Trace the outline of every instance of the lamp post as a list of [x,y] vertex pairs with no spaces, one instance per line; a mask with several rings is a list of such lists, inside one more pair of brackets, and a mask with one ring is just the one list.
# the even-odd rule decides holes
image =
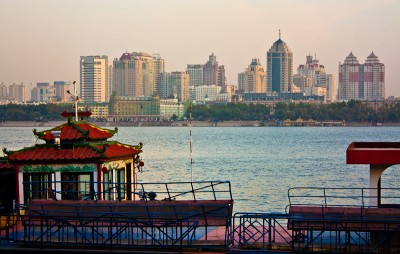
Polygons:
[[67,93],[70,94],[72,99],[73,99],[75,110],[75,119],[76,121],[80,120],[78,118],[78,103],[79,97],[75,94],[77,93],[76,90],[76,81],[73,81],[74,89],[74,93],[72,93],[68,90],[67,89]]

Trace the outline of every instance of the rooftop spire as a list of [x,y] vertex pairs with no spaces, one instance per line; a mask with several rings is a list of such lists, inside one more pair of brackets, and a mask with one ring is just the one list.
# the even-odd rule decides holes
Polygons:
[[279,39],[281,39],[281,32],[279,28]]

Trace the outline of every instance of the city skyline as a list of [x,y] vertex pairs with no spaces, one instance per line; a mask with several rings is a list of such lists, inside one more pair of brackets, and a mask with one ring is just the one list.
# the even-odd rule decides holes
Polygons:
[[186,70],[187,64],[204,64],[211,52],[217,56],[220,63],[224,65],[228,84],[237,85],[237,74],[243,72],[252,58],[258,58],[266,69],[266,53],[270,47],[278,38],[278,32],[281,28],[281,38],[289,46],[293,53],[293,67],[303,63],[306,55],[313,54],[324,63],[327,72],[337,75],[339,63],[351,52],[359,59],[365,59],[373,51],[386,66],[386,95],[400,97],[400,72],[396,71],[400,53],[396,49],[400,42],[400,35],[396,33],[396,26],[400,21],[398,13],[400,9],[400,0],[362,1],[319,1],[315,0],[285,1],[241,1],[237,0],[225,1],[181,1],[177,0],[155,1],[51,1],[47,0],[29,1],[18,0],[14,1],[4,0],[0,2],[0,21],[3,25],[0,55],[0,81],[8,84],[24,82],[28,83],[47,82],[53,80],[79,80],[79,56],[98,55],[107,55],[110,60],[121,56],[121,52],[144,52],[160,54],[166,61],[165,72],[182,71]]

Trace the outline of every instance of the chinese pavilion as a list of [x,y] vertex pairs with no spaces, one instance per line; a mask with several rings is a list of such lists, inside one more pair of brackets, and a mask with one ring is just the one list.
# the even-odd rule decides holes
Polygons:
[[17,204],[26,204],[32,200],[134,200],[136,176],[135,168],[139,170],[144,165],[140,158],[142,143],[135,146],[107,140],[117,133],[118,129],[110,130],[101,128],[82,120],[77,121],[69,117],[66,123],[49,130],[41,131],[33,130],[34,135],[45,142],[15,151],[10,151],[3,149],[5,156],[0,163],[1,172],[7,177],[8,186],[16,182],[15,193],[8,192],[7,197],[0,200],[4,207],[11,208],[12,197]]

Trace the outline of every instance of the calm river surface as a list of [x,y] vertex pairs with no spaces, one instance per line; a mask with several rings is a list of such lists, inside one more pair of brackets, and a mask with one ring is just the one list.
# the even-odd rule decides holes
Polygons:
[[[118,133],[113,139],[128,144],[144,143],[142,157],[145,163],[142,173],[138,174],[140,182],[190,181],[193,173],[193,181],[214,180],[227,180],[231,182],[233,193],[235,211],[258,212],[283,212],[288,203],[287,190],[292,187],[369,187],[369,165],[346,165],[346,149],[351,142],[358,141],[400,141],[400,127],[196,127],[192,128],[193,160],[192,173],[190,167],[190,127],[119,127]],[[36,140],[32,133],[33,127],[18,127],[10,128],[0,127],[0,149],[5,147],[9,150],[15,150],[41,142]],[[395,166],[385,171],[384,186],[399,187],[400,173]]]

